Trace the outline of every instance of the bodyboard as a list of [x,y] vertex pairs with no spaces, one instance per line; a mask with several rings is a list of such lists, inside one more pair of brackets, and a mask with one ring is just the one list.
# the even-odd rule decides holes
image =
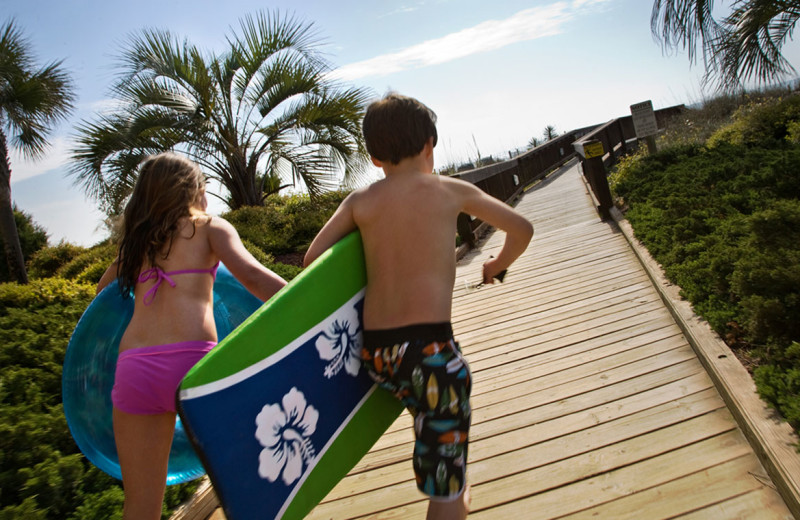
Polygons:
[[361,236],[355,231],[338,242],[221,342],[186,375],[179,389],[178,411],[189,436],[196,447],[229,520],[260,518],[300,519],[304,517],[366,453],[403,410],[402,404],[390,393],[378,387],[361,367],[362,315],[366,273]]

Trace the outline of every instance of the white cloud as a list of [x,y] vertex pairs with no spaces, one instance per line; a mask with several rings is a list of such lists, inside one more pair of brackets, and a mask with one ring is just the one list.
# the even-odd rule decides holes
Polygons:
[[89,111],[93,119],[95,114],[111,114],[120,110],[123,105],[119,100],[109,98],[96,101],[87,104],[88,111]]
[[[567,2],[559,2],[546,6],[523,10],[503,20],[489,20],[472,27],[439,38],[426,41],[406,48],[398,52],[386,54],[344,66],[332,72],[331,76],[336,79],[351,80],[373,76],[382,76],[401,71],[443,63],[474,54],[495,50],[514,43],[559,34],[563,26],[574,16]],[[581,3],[603,1],[605,0],[575,0]]]
[[64,137],[55,137],[48,140],[50,145],[45,151],[44,155],[39,160],[30,160],[23,157],[19,152],[14,149],[10,150],[11,181],[12,183],[28,179],[66,165],[70,157],[69,151],[70,147],[69,141]]
[[408,6],[404,5],[392,11],[378,17],[378,18],[382,18],[395,15],[400,14],[408,13],[416,11],[420,8],[420,6],[424,5],[424,2],[421,2],[414,6]]
[[586,6],[592,6],[597,4],[601,4],[609,2],[611,0],[573,0],[573,5],[571,6],[575,9],[580,9]]

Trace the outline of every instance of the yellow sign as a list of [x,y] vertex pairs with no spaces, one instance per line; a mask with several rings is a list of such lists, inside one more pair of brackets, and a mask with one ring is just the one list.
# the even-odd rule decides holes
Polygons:
[[584,158],[588,159],[596,157],[603,156],[604,152],[603,143],[598,141],[598,142],[584,144]]

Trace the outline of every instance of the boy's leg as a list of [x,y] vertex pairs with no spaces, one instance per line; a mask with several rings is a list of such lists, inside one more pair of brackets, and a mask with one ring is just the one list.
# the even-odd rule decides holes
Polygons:
[[468,516],[471,498],[469,485],[466,485],[464,491],[458,499],[447,502],[432,500],[429,501],[429,507],[427,513],[426,520],[463,520]]
[[[400,398],[414,417],[415,443],[413,462],[418,487],[424,493],[432,497],[428,512],[428,519],[464,519],[469,509],[469,489],[466,482],[466,469],[471,411],[470,401],[471,377],[469,367],[452,335],[452,331],[448,329],[449,340],[428,342],[419,338],[395,344],[388,348],[373,348],[373,344],[393,345],[393,340],[379,341],[375,338],[365,339],[365,347],[362,352],[362,359],[371,376],[382,386]],[[416,333],[404,336],[414,338]]]
[[429,508],[429,518],[462,518],[468,513],[469,499],[466,476],[471,409],[469,400],[471,392],[471,374],[456,342],[452,340],[445,342],[434,342],[422,349],[422,357],[413,369],[411,379],[416,382],[414,392],[419,398],[419,407],[414,421],[416,441],[413,461],[418,487],[432,498]]

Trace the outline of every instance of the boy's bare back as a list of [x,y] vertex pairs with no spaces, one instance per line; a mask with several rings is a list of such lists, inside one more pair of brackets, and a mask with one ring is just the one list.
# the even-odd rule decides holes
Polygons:
[[505,204],[466,182],[431,174],[433,145],[430,141],[419,155],[404,159],[398,164],[376,162],[386,172],[386,178],[348,196],[314,241],[306,256],[307,264],[350,231],[359,229],[364,243],[368,280],[364,312],[364,328],[369,329],[383,329],[418,323],[432,323],[449,321],[451,317],[451,304],[455,273],[455,244],[457,215],[461,212],[468,213],[508,232],[505,244],[498,257],[484,265],[484,280],[490,282],[492,277],[505,269],[527,246],[533,231],[530,223]]
[[459,192],[448,179],[424,173],[404,173],[390,176],[353,195],[351,203],[354,222],[361,232],[364,244],[367,268],[368,284],[365,298],[364,325],[370,329],[386,329],[416,323],[449,321],[455,270],[455,254],[456,218],[463,205]]

